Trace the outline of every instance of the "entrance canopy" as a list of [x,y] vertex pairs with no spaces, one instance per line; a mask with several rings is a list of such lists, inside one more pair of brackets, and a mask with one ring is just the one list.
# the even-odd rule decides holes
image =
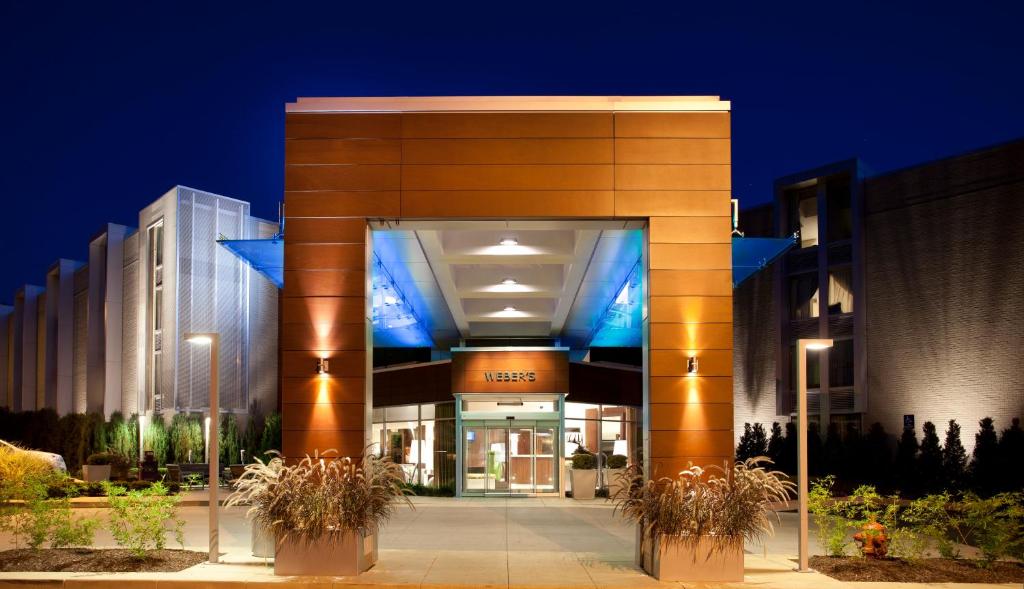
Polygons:
[[[374,338],[377,345],[388,347],[427,347],[454,343],[461,337],[560,335],[573,349],[591,346],[639,346],[641,338],[641,232],[637,229],[613,229],[598,221],[569,223],[547,222],[477,222],[461,231],[457,224],[404,223],[401,229],[375,231],[373,275]],[[734,289],[795,245],[795,238],[732,238],[733,285]],[[219,240],[222,245],[282,289],[284,283],[284,238],[242,240]]]
[[736,288],[752,275],[764,268],[791,248],[796,242],[795,237],[781,238],[757,238],[733,237],[732,244],[733,287]]

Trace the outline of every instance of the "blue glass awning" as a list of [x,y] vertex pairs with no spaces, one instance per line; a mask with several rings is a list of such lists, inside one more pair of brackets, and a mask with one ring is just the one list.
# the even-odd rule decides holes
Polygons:
[[795,237],[781,238],[759,238],[733,237],[732,244],[733,287],[736,288],[751,276],[768,265],[783,254],[796,243]]
[[255,270],[266,277],[279,288],[283,288],[284,282],[284,238],[268,238],[266,239],[225,240],[218,240],[219,244],[247,263]]
[[[407,298],[410,294],[397,289],[393,275],[394,269],[383,271],[384,265],[378,257],[374,274],[387,283],[388,288],[395,288],[394,298],[402,302],[398,305],[382,304],[380,322],[375,328],[382,336],[387,332],[396,345],[429,345],[429,336],[415,309],[415,301]],[[796,243],[795,237],[783,238],[757,238],[733,237],[732,244],[733,283],[734,288],[778,258]],[[220,244],[272,281],[279,289],[284,287],[284,242],[282,237],[275,238],[240,240],[218,240]],[[599,321],[597,339],[618,345],[633,339],[635,313],[640,307],[632,304],[633,293],[639,293],[639,274],[633,281],[628,280],[624,288],[606,310],[606,316]],[[419,293],[411,293],[414,297]]]

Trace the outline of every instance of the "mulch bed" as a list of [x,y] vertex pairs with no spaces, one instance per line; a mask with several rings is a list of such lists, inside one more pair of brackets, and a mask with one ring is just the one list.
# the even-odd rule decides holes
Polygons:
[[1024,582],[1024,564],[1008,562],[995,562],[988,568],[980,568],[973,560],[926,559],[913,563],[900,559],[876,559],[849,557],[811,556],[810,561],[811,568],[833,578],[844,581],[893,582],[914,582],[1001,583]]
[[127,550],[121,549],[17,549],[0,551],[0,572],[177,572],[207,560],[208,554],[204,552],[165,549],[150,552],[146,559],[140,560]]

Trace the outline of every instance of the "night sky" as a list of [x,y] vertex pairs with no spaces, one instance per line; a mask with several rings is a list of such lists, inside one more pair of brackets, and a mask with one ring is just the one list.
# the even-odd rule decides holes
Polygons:
[[462,5],[434,2],[252,2],[208,7],[206,2],[57,3],[0,1],[0,58],[3,70],[0,192],[5,212],[0,248],[0,302],[9,303],[19,284],[44,282],[45,269],[59,257],[86,259],[88,239],[108,221],[136,225],[140,209],[177,183],[251,201],[255,215],[273,219],[283,192],[283,104],[299,96],[448,95],[574,95],[715,94],[733,102],[734,192],[744,206],[767,201],[774,177],[857,155],[874,171],[883,171],[1024,136],[1024,2],[772,2],[572,3],[478,2]]

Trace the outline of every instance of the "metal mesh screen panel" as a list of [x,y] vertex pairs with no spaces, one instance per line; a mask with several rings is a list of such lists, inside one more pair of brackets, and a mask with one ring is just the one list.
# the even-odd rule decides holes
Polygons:
[[[138,343],[140,302],[139,293],[139,264],[137,253],[137,247],[129,247],[130,243],[126,242],[125,251],[134,251],[133,260],[127,263],[123,269],[122,344],[122,402],[121,407],[124,412],[130,414],[138,411],[139,373]],[[126,252],[126,262],[129,257]]]
[[[259,410],[265,413],[276,409],[277,394],[278,344],[278,289],[274,283],[251,268],[247,268],[249,275],[249,338],[248,349],[250,354],[249,387],[249,404],[258,404]],[[277,224],[250,218],[248,238],[270,238],[279,230]]]
[[87,406],[87,381],[86,377],[87,357],[88,290],[83,290],[74,294],[73,311],[73,348],[72,355],[73,361],[72,376],[72,410],[77,413],[85,413]]
[[208,408],[209,382],[208,351],[184,341],[183,335],[190,332],[216,332],[220,334],[220,403],[223,410],[244,410],[247,405],[247,380],[248,360],[246,352],[248,307],[247,294],[247,273],[241,261],[215,243],[218,238],[238,239],[244,237],[244,222],[248,215],[248,204],[197,191],[183,189],[179,196],[178,217],[178,300],[177,385],[175,407],[178,411]]

